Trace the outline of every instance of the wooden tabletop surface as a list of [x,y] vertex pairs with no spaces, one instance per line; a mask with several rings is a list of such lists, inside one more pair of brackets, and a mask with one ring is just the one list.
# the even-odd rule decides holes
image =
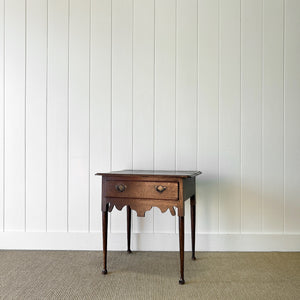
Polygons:
[[103,172],[97,173],[94,175],[114,175],[118,176],[122,175],[127,176],[155,176],[155,175],[160,176],[167,176],[185,178],[187,178],[194,177],[202,173],[199,171],[180,171],[160,170],[119,170],[121,171]]

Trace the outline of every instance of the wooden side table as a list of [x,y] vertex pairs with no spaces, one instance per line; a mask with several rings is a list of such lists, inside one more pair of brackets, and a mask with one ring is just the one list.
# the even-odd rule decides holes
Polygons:
[[195,220],[196,216],[195,209],[195,177],[202,173],[198,171],[159,171],[137,170],[125,170],[106,173],[98,173],[95,175],[102,175],[102,213],[103,251],[103,259],[104,267],[102,273],[107,275],[107,235],[108,213],[115,207],[120,210],[127,205],[127,252],[131,253],[130,245],[131,227],[131,209],[136,210],[138,217],[145,217],[145,212],[154,207],[158,207],[163,213],[169,209],[172,215],[175,216],[175,207],[177,207],[179,222],[180,263],[180,278],[179,283],[184,284],[184,218],[185,214],[184,203],[190,197],[191,218],[192,254],[192,259],[195,260]]

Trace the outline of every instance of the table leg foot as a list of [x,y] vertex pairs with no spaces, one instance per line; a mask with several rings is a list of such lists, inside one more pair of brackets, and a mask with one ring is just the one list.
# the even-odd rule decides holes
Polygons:
[[107,269],[103,269],[102,272],[103,275],[106,275],[107,273]]
[[197,259],[193,254],[192,259],[192,260],[196,260]]
[[185,284],[185,280],[181,278],[179,281],[180,286],[181,285]]
[[127,249],[127,253],[130,254],[133,252],[129,249],[128,251]]

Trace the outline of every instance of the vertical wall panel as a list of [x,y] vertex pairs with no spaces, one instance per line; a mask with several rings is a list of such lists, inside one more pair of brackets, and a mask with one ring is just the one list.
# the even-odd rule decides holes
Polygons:
[[287,0],[285,10],[286,15],[285,16],[285,167],[284,171],[285,177],[285,214],[284,218],[285,222],[285,232],[299,232],[300,226],[300,183],[300,177],[299,173],[300,167],[300,97],[300,14],[300,2],[296,0]]
[[[93,174],[110,170],[131,169],[199,170],[204,173],[197,178],[197,231],[212,233],[265,233],[298,234],[300,229],[299,183],[300,153],[299,117],[300,111],[300,39],[300,5],[298,0],[59,0],[0,0],[0,231],[23,231],[38,232],[98,232],[101,228],[101,179]],[[146,213],[146,218],[133,218],[133,231],[140,233],[176,233],[179,219],[155,208]],[[109,218],[111,233],[126,232],[126,211],[119,212],[115,208]],[[190,232],[190,202],[186,201],[186,231]],[[120,248],[125,248],[125,241],[120,241]]]
[[[132,168],[132,51],[133,7],[132,0],[113,0],[112,5],[112,118],[112,170],[128,169]],[[111,215],[111,230],[115,232],[126,232],[125,212],[125,208],[121,213],[115,209]]]
[[[153,150],[154,134],[153,130],[154,110],[154,0],[140,0],[134,2],[133,29],[133,118],[133,169],[153,169]],[[146,212],[145,218],[133,217],[133,230],[136,232],[153,232],[153,210]]]
[[241,210],[241,230],[247,232],[257,232],[261,231],[261,205],[262,155],[261,151],[262,143],[262,105],[261,107],[262,96],[262,0],[243,0],[241,3],[241,18],[242,22],[241,27],[241,34],[242,38],[241,43],[241,135]]
[[67,231],[67,224],[68,220],[67,215],[68,191],[68,94],[68,0],[52,0],[48,2],[48,85],[47,108],[47,231]]
[[71,0],[70,2],[69,59],[69,155],[69,231],[89,231],[89,104],[90,98],[89,83],[90,75],[89,64],[90,18],[90,1],[82,0]]
[[99,231],[101,227],[101,177],[93,175],[97,172],[105,172],[110,170],[111,148],[111,0],[106,0],[100,1],[92,0],[91,5],[91,59],[90,98],[90,231]]
[[[197,43],[198,39],[197,34],[197,0],[191,0],[187,1],[177,0],[177,45],[176,86],[176,168],[179,170],[193,170],[197,168],[197,70]],[[189,200],[186,203],[186,225],[187,231],[190,231],[190,225]]]
[[274,232],[283,231],[283,163],[283,102],[283,0],[264,0],[264,13],[263,34],[264,38],[263,49],[263,64],[264,69],[263,78],[263,230],[267,232],[274,231]]
[[46,133],[46,105],[47,43],[47,1],[27,0],[27,34],[26,45],[27,49],[26,66],[26,231],[46,231]]
[[[166,1],[156,1],[155,4],[155,112],[154,125],[155,129],[154,148],[154,168],[160,170],[175,170],[175,37],[176,25],[175,21],[176,17],[176,13],[175,0],[168,0]],[[168,212],[162,214],[159,208],[154,208],[154,232],[166,232],[175,233],[175,218]]]
[[4,0],[0,0],[0,232],[3,231],[4,213],[4,166],[4,125],[5,121],[4,104],[4,66],[5,62],[4,43],[5,17],[5,13],[4,9],[5,5]]
[[5,231],[21,231],[25,230],[25,97],[26,93],[25,86],[25,32],[26,28],[25,23],[25,1],[13,0],[5,1]]
[[230,0],[228,1],[220,1],[220,55],[219,59],[220,69],[220,116],[219,124],[220,136],[220,166],[220,231],[225,232],[235,232],[240,231],[240,146],[240,77],[240,0]]
[[218,40],[219,34],[219,22],[218,18],[219,14],[218,0],[200,0],[198,10],[198,61],[198,88],[199,92],[198,121],[198,164],[197,169],[204,173],[197,178],[197,229],[206,232],[217,232],[219,228],[218,220],[219,212],[219,188],[218,184],[219,172],[219,166],[218,162],[219,158],[218,146],[219,130],[219,90],[218,86],[219,80],[218,55],[219,44]]

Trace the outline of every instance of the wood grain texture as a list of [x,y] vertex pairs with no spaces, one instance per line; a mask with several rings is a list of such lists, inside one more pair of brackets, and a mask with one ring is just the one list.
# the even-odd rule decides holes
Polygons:
[[145,217],[147,212],[149,212],[153,207],[157,207],[160,209],[161,213],[165,213],[169,208],[169,210],[172,216],[175,216],[174,202],[170,201],[166,202],[167,201],[158,200],[154,202],[150,200],[154,200],[152,199],[144,199],[142,198],[138,200],[134,199],[126,199],[126,203],[125,203],[123,198],[109,198],[110,203],[108,209],[109,213],[113,211],[114,207],[119,210],[122,210],[125,206],[129,205],[131,209],[135,211],[137,217]]
[[[164,177],[159,175],[151,177],[139,174],[134,175],[135,171],[133,169],[132,174],[120,176],[118,181],[114,173],[107,173],[102,175],[102,211],[106,211],[108,209],[112,213],[114,206],[121,211],[123,207],[129,205],[131,209],[135,210],[138,216],[145,216],[145,212],[150,210],[153,207],[159,207],[162,212],[164,212],[169,208],[172,215],[175,215],[175,211],[173,207],[177,207],[178,211],[178,216],[185,216],[185,201],[192,196],[191,205],[195,204],[195,178],[186,178],[182,179],[180,176],[176,176],[176,170],[172,178],[170,175]],[[164,188],[161,193],[159,187],[163,187]]]
[[[107,197],[143,198],[178,200],[178,183],[172,182],[167,182],[153,181],[149,182],[137,181],[133,181],[125,180],[127,181],[117,180],[119,181],[114,180],[110,180],[106,182],[108,192],[107,193]],[[158,189],[161,185],[166,189],[162,192],[159,192]],[[124,187],[124,190],[118,189],[119,185],[120,186]]]

